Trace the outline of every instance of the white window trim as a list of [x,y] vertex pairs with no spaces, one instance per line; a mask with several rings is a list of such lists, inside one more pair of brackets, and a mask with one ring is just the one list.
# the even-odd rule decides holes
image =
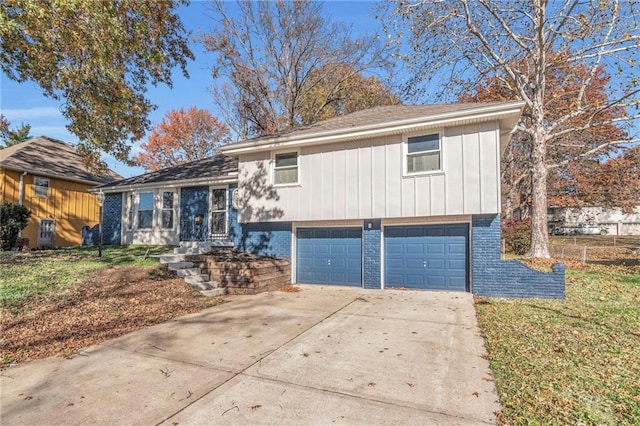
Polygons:
[[[50,178],[37,175],[33,177],[33,191],[34,197],[43,198],[48,198],[49,196],[51,186],[51,182]],[[47,181],[47,186],[37,185],[38,179],[42,179]],[[38,194],[38,188],[46,188],[46,195]]]
[[[157,227],[157,216],[156,212],[157,208],[157,197],[158,189],[147,190],[139,191],[135,193],[135,214],[134,218],[135,222],[133,230],[144,232],[149,232],[154,231]],[[140,222],[139,220],[140,206],[140,195],[144,193],[151,193],[153,197],[152,212],[152,216],[151,227],[142,228],[139,226]]]
[[[283,150],[271,151],[270,162],[271,160],[270,169],[270,180],[274,187],[290,187],[301,186],[301,162],[300,149],[291,149],[287,150]],[[276,160],[276,155],[281,154],[293,153],[295,152],[297,156],[297,182],[276,184],[275,182]]]
[[[408,177],[425,175],[444,174],[444,132],[441,128],[436,130],[422,131],[417,133],[403,134],[402,141],[403,146],[402,165],[403,175]],[[414,172],[409,172],[408,169],[407,159],[410,154],[408,152],[408,138],[437,134],[439,138],[440,168],[437,170]],[[436,152],[434,151],[422,151],[425,152]],[[418,153],[413,153],[410,155],[414,155]]]
[[137,213],[136,215],[137,205],[137,192],[133,191],[125,192],[124,208],[125,206],[126,228],[125,226],[127,232],[136,229],[136,221]]
[[[229,186],[216,185],[209,187],[209,199],[207,225],[208,230],[209,238],[219,237],[223,236],[228,238],[229,230]],[[213,212],[220,212],[221,210],[213,210],[213,202],[212,191],[219,189],[223,189],[225,192],[225,207],[224,211],[225,215],[225,227],[224,234],[213,233],[211,227],[211,223],[213,216]]]
[[[158,217],[158,228],[163,231],[175,231],[177,227],[177,206],[179,202],[179,196],[177,191],[173,189],[163,188],[158,188],[158,198],[159,198],[157,207],[159,212]],[[164,208],[163,204],[164,198],[163,200],[164,193],[173,193],[173,204],[171,209],[173,214],[172,221],[172,227],[167,228],[163,227],[162,218],[164,210],[170,210]]]

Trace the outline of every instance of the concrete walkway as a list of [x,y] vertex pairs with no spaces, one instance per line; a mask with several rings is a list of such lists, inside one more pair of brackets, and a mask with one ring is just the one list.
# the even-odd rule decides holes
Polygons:
[[302,286],[299,293],[266,293],[261,295],[228,297],[229,303],[114,339],[86,350],[70,359],[50,358],[21,365],[2,371],[0,425],[71,424],[279,424],[313,425],[318,424],[493,424],[500,407],[477,324],[471,294],[463,293],[365,290],[322,286]]

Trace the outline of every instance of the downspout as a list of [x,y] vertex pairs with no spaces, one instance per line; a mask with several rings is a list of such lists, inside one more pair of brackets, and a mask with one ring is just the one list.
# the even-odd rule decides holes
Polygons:
[[[27,174],[28,174],[25,170],[20,176],[19,189],[19,196],[18,203],[21,207],[23,205],[24,189],[24,179]],[[20,230],[18,234],[18,238],[22,238],[22,230]]]
[[19,198],[18,203],[21,207],[23,205],[24,187],[24,177],[29,173],[25,171],[20,175],[19,192]]

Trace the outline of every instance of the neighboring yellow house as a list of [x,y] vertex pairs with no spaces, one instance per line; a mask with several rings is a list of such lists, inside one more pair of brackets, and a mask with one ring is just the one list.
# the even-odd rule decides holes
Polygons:
[[105,175],[100,176],[89,172],[84,165],[82,157],[78,155],[73,147],[61,141],[41,136],[7,148],[0,149],[0,203],[7,202],[24,205],[32,212],[28,225],[21,233],[21,237],[27,239],[30,248],[43,247],[63,247],[80,245],[82,238],[82,227],[86,225],[92,227],[99,223],[99,207],[96,196],[87,192],[90,188],[120,179],[119,175],[109,170]]

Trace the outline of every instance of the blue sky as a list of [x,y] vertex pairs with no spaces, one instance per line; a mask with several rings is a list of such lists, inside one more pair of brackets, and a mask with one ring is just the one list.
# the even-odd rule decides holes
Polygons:
[[[60,107],[64,102],[44,97],[40,88],[32,82],[19,84],[9,79],[2,73],[0,79],[0,107],[2,114],[6,116],[13,126],[18,126],[22,123],[32,125],[31,134],[35,136],[45,135],[71,143],[77,142],[77,138],[65,129],[67,122],[60,112]],[[201,46],[195,43],[190,46],[197,59],[188,64],[189,79],[185,79],[180,71],[176,70],[173,75],[173,90],[166,86],[150,87],[147,97],[159,108],[150,115],[151,124],[160,122],[165,113],[171,110],[193,106],[210,110],[214,114],[209,88],[213,82],[209,72],[213,61],[212,56],[205,55]],[[325,3],[324,11],[335,20],[354,26],[354,32],[375,32],[381,25],[374,17],[375,2],[363,1],[330,1]],[[179,10],[185,27],[195,35],[200,31],[206,31],[212,27],[213,23],[205,1],[192,1],[190,5]],[[105,158],[109,167],[125,177],[143,173],[143,169],[128,167],[112,158]],[[137,153],[137,146],[133,146],[133,153]]]

